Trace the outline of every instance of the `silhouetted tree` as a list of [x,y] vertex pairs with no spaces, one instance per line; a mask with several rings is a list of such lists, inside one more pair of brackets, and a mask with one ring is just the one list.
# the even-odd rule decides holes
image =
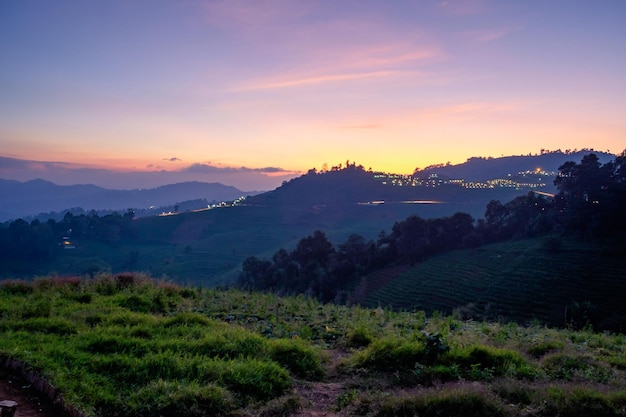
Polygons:
[[578,165],[574,162],[567,162],[560,167],[558,175],[554,182],[558,190],[555,200],[555,206],[565,230],[574,231],[589,237],[597,237],[613,235],[624,230],[623,212],[626,208],[625,203],[625,183],[624,153],[614,160],[602,166],[595,154],[587,154]]

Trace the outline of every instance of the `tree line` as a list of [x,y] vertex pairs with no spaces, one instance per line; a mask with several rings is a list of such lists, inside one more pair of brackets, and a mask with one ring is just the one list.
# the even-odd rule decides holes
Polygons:
[[134,213],[131,209],[122,214],[116,212],[99,217],[96,213],[75,215],[68,211],[60,222],[50,218],[44,222],[36,219],[29,222],[19,219],[0,225],[0,260],[6,272],[28,272],[53,260],[63,249],[64,241],[71,242],[86,240],[91,240],[113,245],[117,245],[126,240],[134,237],[134,229],[132,221],[134,217]]
[[602,165],[595,154],[587,154],[580,163],[568,162],[562,165],[554,182],[558,192],[552,197],[533,192],[504,203],[494,200],[488,203],[483,219],[474,220],[469,214],[460,212],[448,217],[426,219],[413,215],[393,225],[390,233],[381,232],[376,240],[368,240],[355,234],[335,247],[321,230],[316,231],[310,236],[303,238],[291,252],[281,248],[269,260],[251,256],[244,261],[237,283],[240,289],[270,291],[287,294],[304,293],[324,301],[343,302],[362,276],[374,270],[400,264],[412,264],[443,252],[518,238],[568,234],[588,239],[610,239],[625,235],[626,229],[626,150],[611,162]]

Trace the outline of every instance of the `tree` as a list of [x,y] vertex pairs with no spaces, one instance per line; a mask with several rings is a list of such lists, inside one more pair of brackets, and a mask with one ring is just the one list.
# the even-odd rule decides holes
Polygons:
[[323,232],[316,230],[313,235],[304,238],[300,240],[292,257],[299,262],[303,266],[313,261],[325,268],[328,267],[329,257],[334,251],[334,247]]
[[566,230],[574,231],[590,237],[603,236],[614,234],[616,230],[623,229],[623,221],[619,213],[624,211],[624,193],[623,182],[625,169],[623,154],[614,161],[601,165],[595,153],[584,156],[579,164],[569,161],[559,167],[559,173],[554,182],[558,190],[555,200],[555,204],[560,216],[561,222]]
[[268,289],[268,272],[272,264],[268,261],[262,260],[254,256],[253,256],[246,259],[243,263],[241,272],[238,279],[238,286],[248,290],[261,290]]
[[396,222],[392,228],[391,237],[395,244],[399,260],[411,262],[412,263],[422,259],[427,252],[428,248],[427,224],[425,220],[416,215],[412,215],[401,222]]

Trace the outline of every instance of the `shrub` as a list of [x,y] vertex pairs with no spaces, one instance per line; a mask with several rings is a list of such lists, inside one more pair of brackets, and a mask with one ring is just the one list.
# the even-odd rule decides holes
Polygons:
[[132,273],[126,272],[124,273],[120,273],[116,275],[115,275],[114,279],[116,284],[118,288],[123,289],[130,287],[134,285],[136,279],[134,274]]
[[72,296],[71,299],[81,304],[88,304],[92,302],[93,298],[91,293],[80,293]]
[[148,313],[152,311],[154,307],[152,302],[147,296],[143,295],[131,295],[125,299],[121,300],[119,304],[120,306],[128,309],[134,312],[143,313]]
[[229,361],[221,372],[220,379],[230,390],[237,392],[245,398],[250,396],[253,400],[264,401],[270,400],[284,394],[291,385],[291,380],[288,372],[277,364],[273,362],[261,361],[253,359],[252,360],[236,361]]
[[368,346],[372,343],[374,337],[371,331],[364,325],[360,325],[349,330],[345,338],[345,346],[351,348],[360,348]]
[[164,327],[185,326],[197,325],[206,326],[214,325],[216,322],[203,315],[198,313],[184,312],[180,312],[167,319],[164,324]]
[[111,325],[118,326],[126,326],[149,325],[155,325],[157,321],[155,317],[145,314],[136,313],[127,311],[118,312],[112,313],[105,317],[108,317],[107,323]]
[[322,358],[320,352],[313,347],[297,339],[294,340],[280,339],[268,341],[268,348],[270,358],[285,367],[299,377],[311,380],[320,380],[324,375],[322,364]]
[[527,353],[535,358],[539,358],[549,353],[563,349],[564,345],[562,342],[550,341],[544,341],[546,342],[541,342],[533,344],[532,346],[527,349]]
[[73,291],[77,290],[80,286],[82,281],[80,277],[61,277],[59,278],[39,278],[34,281],[34,285],[36,289],[40,291],[57,290],[68,290]]
[[123,404],[119,409],[127,416],[172,416],[181,415],[193,417],[203,417],[209,415],[223,415],[233,409],[234,405],[231,393],[222,387],[211,384],[201,385],[195,382],[187,383],[176,381],[166,381],[161,378],[131,393],[128,404]]
[[461,377],[460,367],[456,364],[443,365],[445,364],[428,365],[416,364],[413,372],[418,383],[428,384],[432,384],[436,382],[445,382],[459,380]]
[[617,416],[621,414],[616,411],[606,396],[600,393],[586,388],[576,387],[570,388],[552,387],[547,390],[547,397],[543,415],[557,415],[561,417],[594,417],[601,416],[606,417]]
[[465,376],[471,379],[490,379],[496,376],[501,376],[505,375],[532,378],[535,376],[535,371],[519,352],[511,350],[479,345],[475,345],[464,348],[452,350],[444,356],[445,363],[457,363],[465,372]]
[[508,403],[523,406],[527,406],[533,403],[533,402],[537,396],[537,390],[517,380],[511,379],[505,379],[492,384],[492,390],[500,397],[504,399]]
[[33,299],[28,302],[24,303],[21,309],[20,314],[23,319],[36,318],[46,318],[50,316],[52,311],[52,304],[51,300],[47,298],[37,297],[31,297],[35,299]]
[[1,291],[7,294],[18,295],[27,295],[32,293],[34,289],[32,284],[30,282],[23,280],[5,280],[0,283],[0,291]]
[[109,275],[101,275],[93,280],[93,285],[94,289],[97,293],[101,295],[108,296],[116,294],[120,290],[115,280]]
[[609,367],[599,364],[591,356],[581,355],[555,354],[544,358],[542,365],[548,376],[556,379],[571,380],[590,380],[596,382],[606,382],[612,375],[612,371]]
[[189,350],[194,353],[213,358],[229,359],[258,357],[264,353],[266,340],[260,336],[243,329],[233,328],[228,328],[223,330],[207,334],[202,339],[189,344]]
[[381,371],[411,371],[417,362],[420,362],[425,356],[425,349],[424,344],[420,341],[415,340],[411,341],[394,337],[384,337],[375,341],[369,346],[362,351],[356,353],[350,361],[353,366],[360,367],[370,368]]
[[375,416],[379,417],[412,416],[462,417],[504,417],[508,415],[506,409],[502,403],[485,392],[479,389],[467,386],[462,386],[454,389],[439,389],[435,391],[427,391],[419,395],[389,398],[383,402],[379,411]]

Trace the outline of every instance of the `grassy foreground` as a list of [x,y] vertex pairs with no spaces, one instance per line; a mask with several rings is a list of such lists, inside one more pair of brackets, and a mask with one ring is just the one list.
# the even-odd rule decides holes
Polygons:
[[626,336],[620,335],[469,321],[443,316],[321,304],[303,297],[285,298],[272,295],[182,287],[132,274],[106,275],[90,280],[75,278],[41,278],[33,282],[7,281],[0,282],[0,356],[24,362],[43,376],[62,394],[65,400],[87,415],[144,416],[164,415],[213,416],[277,416],[301,413],[318,405],[298,393],[331,383],[335,390],[329,412],[335,415],[390,416],[626,416]]

